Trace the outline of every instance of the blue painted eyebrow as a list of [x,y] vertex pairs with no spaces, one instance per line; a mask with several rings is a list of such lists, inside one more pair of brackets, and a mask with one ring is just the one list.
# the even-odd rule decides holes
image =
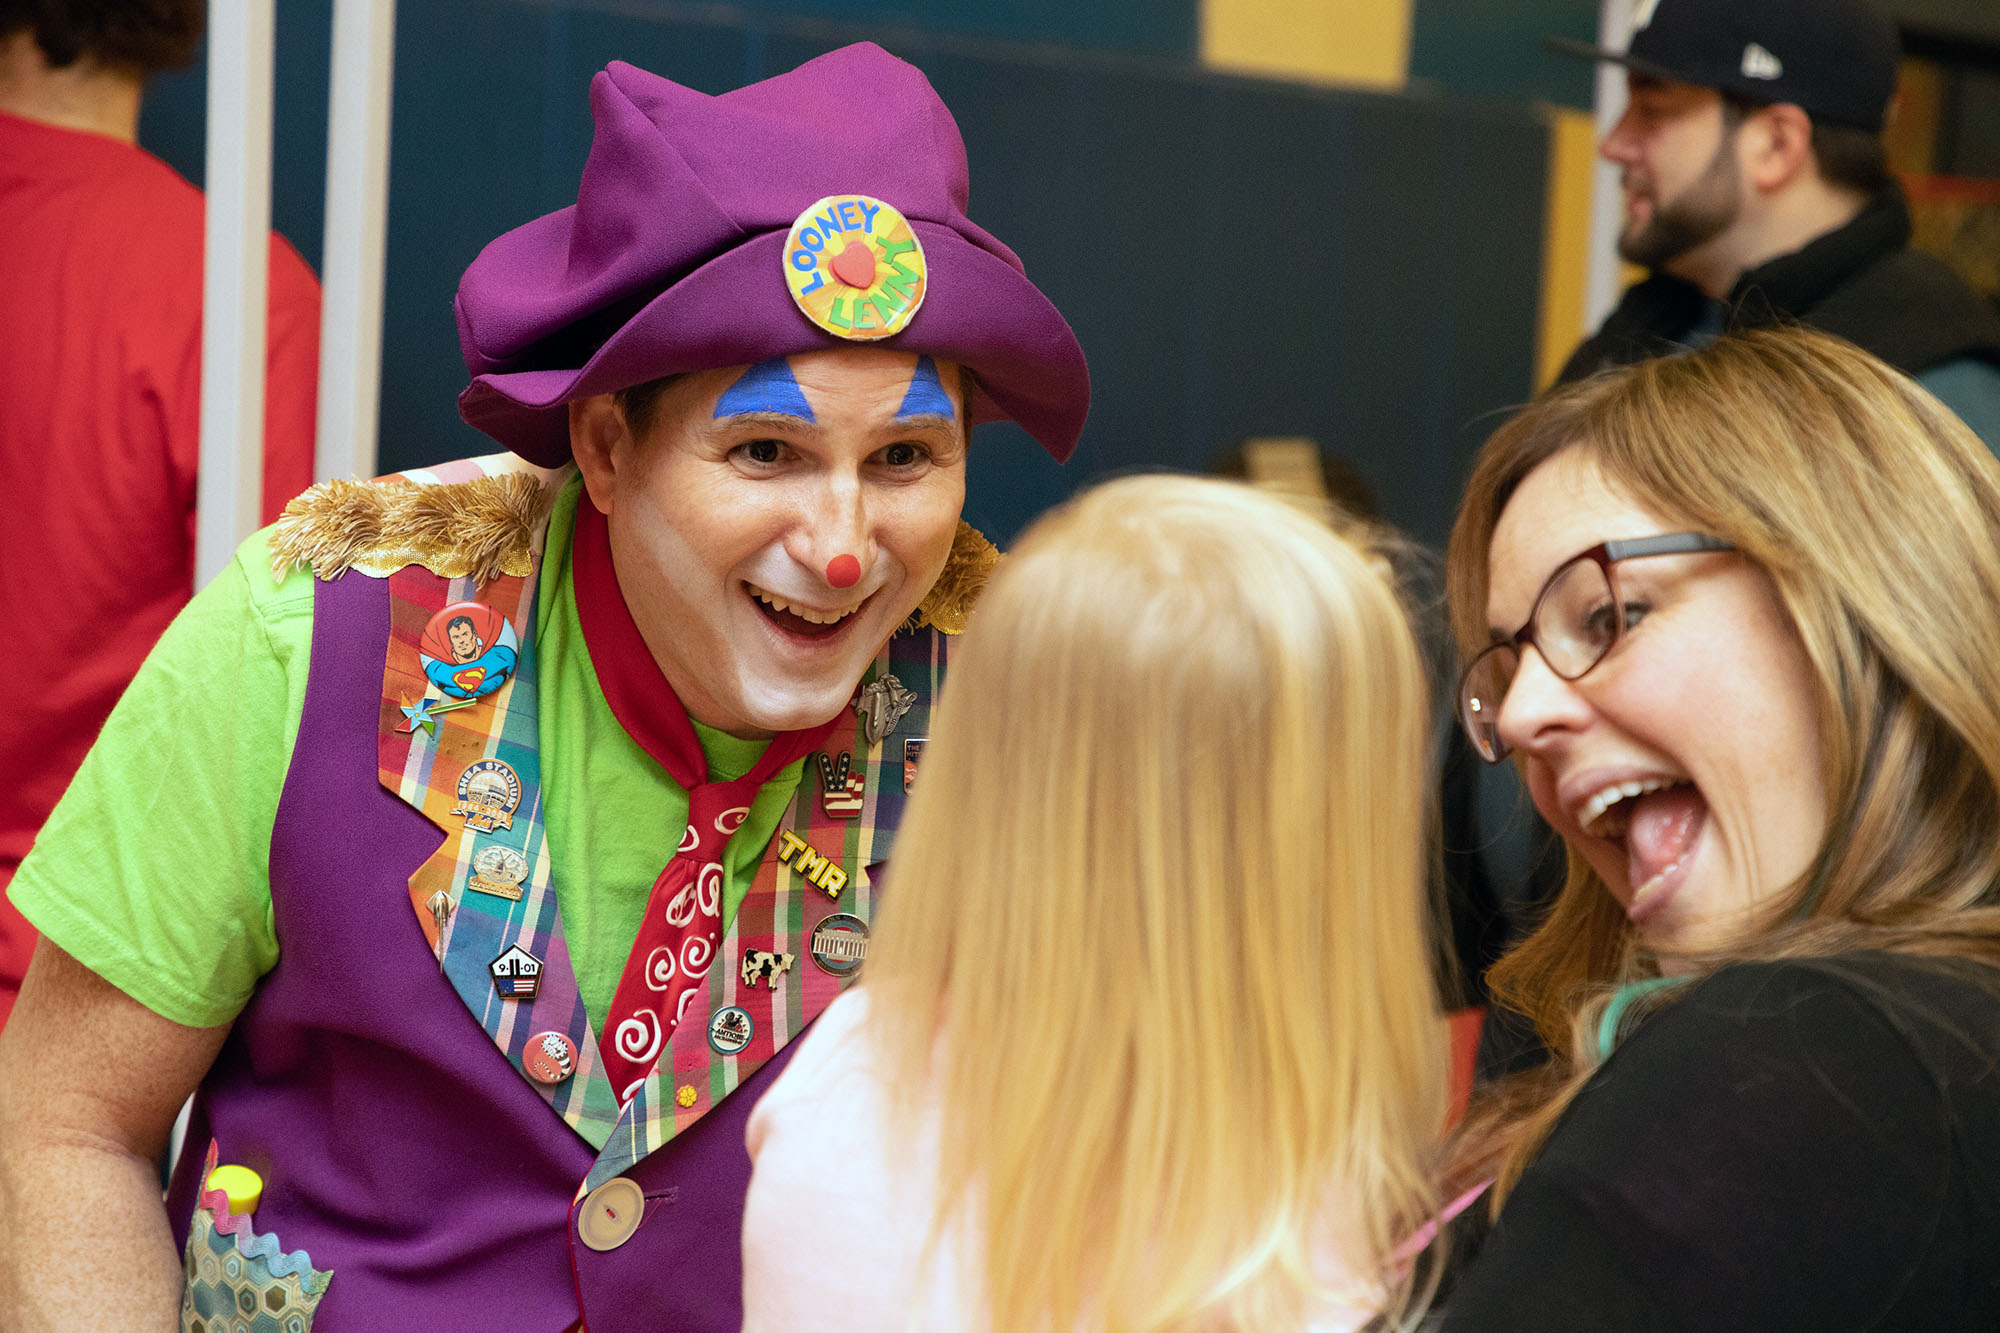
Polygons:
[[927,355],[922,355],[917,362],[910,385],[894,419],[899,422],[912,418],[934,416],[949,421],[956,421],[956,410],[951,398],[943,386],[933,359]]
[[713,419],[752,414],[773,414],[795,417],[807,422],[816,422],[816,417],[786,360],[782,357],[765,360],[749,367],[718,399],[713,414]]

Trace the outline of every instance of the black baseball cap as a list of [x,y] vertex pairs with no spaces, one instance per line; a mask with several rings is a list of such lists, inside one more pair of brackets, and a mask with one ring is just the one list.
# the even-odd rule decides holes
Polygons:
[[1561,53],[1617,63],[1644,75],[1725,91],[1762,104],[1796,104],[1814,119],[1879,132],[1897,83],[1900,48],[1895,27],[1863,0],[1634,0],[1634,32],[1627,52],[1605,50],[1584,42],[1551,37],[1544,44]]

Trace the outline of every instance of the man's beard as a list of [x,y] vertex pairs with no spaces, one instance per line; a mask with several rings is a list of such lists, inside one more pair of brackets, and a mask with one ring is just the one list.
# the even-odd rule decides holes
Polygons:
[[1725,135],[1713,159],[1701,175],[1671,200],[1656,201],[1652,217],[1637,231],[1620,235],[1618,253],[1628,262],[1655,270],[1719,235],[1736,221],[1741,205],[1741,183],[1734,169],[1733,135]]

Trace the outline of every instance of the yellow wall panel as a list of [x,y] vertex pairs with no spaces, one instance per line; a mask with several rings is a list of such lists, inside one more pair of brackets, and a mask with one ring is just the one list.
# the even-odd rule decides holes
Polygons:
[[1535,379],[1539,388],[1548,386],[1586,333],[1584,325],[1593,179],[1596,157],[1596,132],[1593,116],[1587,112],[1552,107],[1549,163]]
[[1401,90],[1408,76],[1412,0],[1201,0],[1201,58],[1210,68],[1254,75],[1356,85],[1387,90]]

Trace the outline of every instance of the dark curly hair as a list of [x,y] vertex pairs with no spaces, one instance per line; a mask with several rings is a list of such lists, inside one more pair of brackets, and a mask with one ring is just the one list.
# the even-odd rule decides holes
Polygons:
[[0,36],[29,29],[51,67],[64,68],[86,58],[108,67],[129,71],[143,77],[189,64],[195,55],[205,27],[206,0],[0,0]]

